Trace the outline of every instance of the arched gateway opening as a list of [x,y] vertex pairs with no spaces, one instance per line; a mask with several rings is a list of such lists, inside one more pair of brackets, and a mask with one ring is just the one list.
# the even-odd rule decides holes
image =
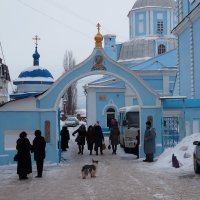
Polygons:
[[[22,130],[39,129],[48,136],[48,140],[46,152],[47,154],[47,160],[58,162],[57,139],[59,131],[58,113],[59,103],[66,89],[74,82],[91,75],[97,75],[99,74],[112,76],[118,78],[126,83],[134,92],[137,97],[138,104],[140,108],[140,129],[141,133],[140,136],[142,139],[145,128],[145,122],[148,116],[150,115],[154,117],[154,121],[160,124],[161,113],[159,95],[146,85],[145,82],[132,71],[124,67],[107,56],[102,47],[102,40],[103,38],[99,32],[95,37],[96,45],[92,53],[88,58],[78,65],[72,70],[62,75],[46,92],[41,95],[18,101],[12,102],[6,106],[2,107],[0,110],[0,116],[4,114],[8,119],[11,115],[17,121],[13,124],[7,124],[3,119],[0,123],[0,131],[4,133],[10,129],[14,130],[18,129]],[[87,117],[91,119],[87,124],[94,124],[96,118],[92,117],[94,112],[98,112],[94,105],[94,109],[92,112],[87,110]],[[4,138],[2,138],[0,147],[1,147],[0,151],[5,153],[4,144]],[[13,111],[12,107],[15,103],[17,110]],[[142,142],[140,144],[140,150],[144,148]],[[143,156],[143,151],[140,151],[140,157]],[[10,159],[12,159],[13,151],[10,154]],[[22,104],[25,105],[25,109],[22,110]],[[107,108],[108,114],[110,114],[109,108]],[[21,122],[26,121],[26,124]]]

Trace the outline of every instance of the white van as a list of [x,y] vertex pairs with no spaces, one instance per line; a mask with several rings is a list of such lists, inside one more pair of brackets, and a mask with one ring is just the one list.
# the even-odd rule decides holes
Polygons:
[[140,122],[140,117],[139,106],[129,106],[127,107],[123,107],[119,109],[119,117],[118,122],[119,120],[120,134],[120,144],[123,148],[124,147],[125,152],[130,152],[138,156],[139,152],[138,150],[140,135],[140,128],[139,130],[140,125],[139,120]]

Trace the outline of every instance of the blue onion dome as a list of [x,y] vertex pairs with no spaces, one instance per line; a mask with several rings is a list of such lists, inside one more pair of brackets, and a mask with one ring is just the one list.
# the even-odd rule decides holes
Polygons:
[[34,66],[38,66],[39,65],[39,61],[40,55],[37,50],[37,45],[35,48],[35,53],[32,55],[33,59],[33,64]]
[[50,85],[54,82],[52,74],[45,68],[40,67],[39,65],[39,61],[40,55],[37,50],[37,45],[35,48],[35,51],[33,55],[33,66],[31,67],[29,67],[20,73],[17,79],[14,81],[12,82],[16,85],[25,84],[43,84]]

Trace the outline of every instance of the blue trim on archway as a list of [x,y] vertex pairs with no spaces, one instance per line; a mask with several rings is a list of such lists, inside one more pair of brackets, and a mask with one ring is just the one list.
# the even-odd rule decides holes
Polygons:
[[[69,72],[62,75],[52,86],[46,93],[38,97],[37,104],[37,108],[57,108],[61,97],[66,90],[66,88],[70,86],[73,82],[78,80],[89,75],[98,74],[104,74],[111,75],[115,77],[119,78],[128,84],[135,92],[137,96],[139,101],[139,105],[144,106],[156,106],[159,101],[159,94],[158,94],[146,85],[144,81],[132,71],[124,67],[118,63],[113,60],[105,54],[103,49],[95,48],[92,54],[85,61],[81,63]],[[106,70],[91,70],[95,64],[95,57],[98,55],[103,56],[103,64],[106,68]]]

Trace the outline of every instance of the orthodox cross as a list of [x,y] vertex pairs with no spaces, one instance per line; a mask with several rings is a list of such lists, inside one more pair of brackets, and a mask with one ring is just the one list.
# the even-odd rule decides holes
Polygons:
[[40,40],[40,39],[36,34],[34,38],[31,38],[37,42],[35,42],[36,48],[38,44],[38,40]]
[[97,27],[98,33],[100,30],[100,28],[101,26],[98,22]]

